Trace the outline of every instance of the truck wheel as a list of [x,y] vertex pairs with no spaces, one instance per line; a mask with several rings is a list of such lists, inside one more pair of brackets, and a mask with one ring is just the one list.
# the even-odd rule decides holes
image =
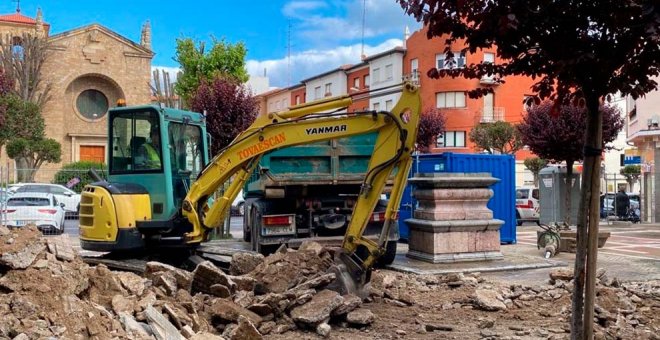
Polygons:
[[384,267],[393,263],[395,259],[397,247],[397,242],[395,241],[388,241],[386,245],[386,250],[384,255],[377,260],[377,266],[380,267]]

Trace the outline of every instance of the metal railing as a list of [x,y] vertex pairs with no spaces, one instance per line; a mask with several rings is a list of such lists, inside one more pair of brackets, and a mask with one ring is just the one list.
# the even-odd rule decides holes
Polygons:
[[492,123],[500,121],[504,121],[505,113],[505,107],[484,107],[479,111],[480,117],[480,123]]

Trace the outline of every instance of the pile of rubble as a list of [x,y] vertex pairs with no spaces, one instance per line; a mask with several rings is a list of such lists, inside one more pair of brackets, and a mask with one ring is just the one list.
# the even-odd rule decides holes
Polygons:
[[374,315],[368,310],[360,308],[363,299],[353,295],[342,295],[325,288],[336,279],[335,274],[326,272],[333,262],[332,255],[317,243],[306,243],[297,251],[283,249],[268,257],[247,253],[234,254],[228,275],[208,261],[202,262],[192,273],[158,262],[148,262],[143,276],[127,272],[114,272],[103,265],[89,266],[76,256],[65,236],[44,238],[34,226],[13,230],[0,227],[0,338],[36,338],[59,337],[67,338],[198,339],[257,339],[267,334],[279,334],[298,329],[313,331],[327,337],[333,325],[362,327],[374,321]]

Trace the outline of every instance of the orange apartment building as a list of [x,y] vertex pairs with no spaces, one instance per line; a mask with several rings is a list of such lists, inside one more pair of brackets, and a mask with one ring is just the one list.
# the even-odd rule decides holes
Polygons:
[[[469,133],[476,125],[504,121],[514,124],[520,123],[525,112],[524,98],[532,93],[531,88],[533,81],[530,77],[507,76],[504,84],[495,84],[489,76],[481,79],[447,78],[432,79],[427,76],[427,71],[431,68],[444,65],[444,39],[440,38],[427,39],[427,28],[423,28],[409,36],[405,42],[405,48],[398,47],[365,59],[358,64],[342,66],[335,70],[317,75],[289,88],[266,93],[266,102],[272,102],[275,96],[279,102],[284,92],[289,93],[291,106],[315,99],[307,97],[312,89],[307,89],[309,81],[332,74],[342,73],[346,80],[346,89],[341,89],[341,93],[332,93],[333,96],[345,94],[356,95],[353,104],[348,108],[348,112],[369,109],[369,91],[378,88],[370,78],[370,66],[379,62],[378,56],[386,56],[390,52],[403,50],[403,66],[398,67],[400,74],[394,74],[395,79],[412,79],[420,84],[423,110],[437,109],[444,113],[446,120],[446,132],[437,138],[433,152],[477,153],[481,151],[469,139]],[[458,52],[466,46],[457,42],[452,48],[455,55],[455,67],[486,61],[501,62],[497,57],[495,49],[479,51],[475,53],[465,55]],[[517,185],[527,184],[532,181],[532,175],[524,167],[523,160],[534,155],[525,149],[516,153]],[[466,91],[485,87],[493,88],[493,93],[478,99],[469,99]]]

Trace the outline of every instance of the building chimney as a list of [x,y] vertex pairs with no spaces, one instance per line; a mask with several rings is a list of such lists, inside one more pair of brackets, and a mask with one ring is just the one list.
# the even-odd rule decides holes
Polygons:
[[403,44],[403,48],[407,48],[407,40],[410,36],[410,31],[408,26],[406,25],[404,32]]
[[151,38],[151,29],[150,22],[148,19],[143,26],[142,28],[140,44],[141,45],[146,48],[150,50],[152,49]]

